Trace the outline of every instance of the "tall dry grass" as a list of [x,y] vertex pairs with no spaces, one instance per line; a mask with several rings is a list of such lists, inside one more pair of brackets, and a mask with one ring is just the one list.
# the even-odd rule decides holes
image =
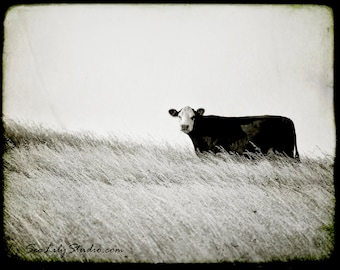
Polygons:
[[5,126],[6,149],[4,155],[4,219],[5,237],[9,256],[25,260],[56,261],[131,262],[167,263],[178,262],[256,262],[302,260],[321,260],[329,258],[334,248],[334,215],[333,156],[316,157],[302,156],[299,162],[279,156],[250,159],[225,153],[198,158],[191,149],[172,144],[154,145],[149,141],[127,141],[113,136],[109,139],[100,139],[90,133],[70,134],[7,120]]

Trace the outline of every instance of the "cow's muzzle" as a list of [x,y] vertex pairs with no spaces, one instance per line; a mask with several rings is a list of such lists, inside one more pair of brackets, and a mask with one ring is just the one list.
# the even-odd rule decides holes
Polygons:
[[181,131],[187,133],[189,132],[189,125],[181,125]]

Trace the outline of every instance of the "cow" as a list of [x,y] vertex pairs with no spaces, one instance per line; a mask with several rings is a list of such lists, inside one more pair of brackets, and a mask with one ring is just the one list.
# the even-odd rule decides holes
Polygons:
[[[269,115],[259,116],[233,117],[225,117],[213,115],[204,116],[205,109],[201,108],[195,110],[188,106],[186,106],[179,111],[172,109],[169,110],[169,114],[174,117],[179,117],[180,130],[189,136],[194,146],[197,155],[206,152],[218,153],[224,150],[230,153],[237,153],[243,155],[247,155],[247,153],[261,153],[265,156],[271,150],[275,153],[281,153],[289,157],[299,159],[299,155],[296,142],[296,136],[294,124],[292,120],[286,117]],[[295,157],[294,154],[294,147],[295,149]]]

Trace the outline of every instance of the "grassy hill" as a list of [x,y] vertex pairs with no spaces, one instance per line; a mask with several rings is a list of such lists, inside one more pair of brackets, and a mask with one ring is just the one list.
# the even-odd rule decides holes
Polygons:
[[101,139],[89,133],[77,134],[60,133],[40,126],[31,126],[6,119],[5,126],[6,149],[4,155],[4,221],[5,237],[9,256],[24,260],[53,261],[134,262],[164,263],[181,262],[257,262],[301,260],[321,260],[329,258],[334,248],[334,230],[333,223],[335,202],[333,180],[333,156],[313,157],[301,156],[301,163],[282,157],[262,157],[251,160],[223,153],[216,156],[208,155],[201,159],[196,156],[191,148],[182,148],[171,144],[153,145],[151,141],[125,140],[113,136],[108,139]]

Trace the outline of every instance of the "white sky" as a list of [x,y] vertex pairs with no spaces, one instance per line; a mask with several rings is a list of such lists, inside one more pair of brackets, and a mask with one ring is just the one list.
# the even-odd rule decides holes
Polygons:
[[207,114],[234,116],[273,114],[290,117],[295,122],[299,150],[303,153],[314,150],[316,146],[332,154],[335,147],[335,130],[333,106],[333,17],[331,9],[323,6],[240,5],[75,5],[19,6],[10,9],[5,20],[3,116],[43,124],[66,130],[88,130],[101,134],[128,134],[139,137],[149,135],[156,139],[191,144],[189,137],[179,131],[177,120],[168,115],[169,108],[179,109],[187,105],[195,108],[204,107]]

